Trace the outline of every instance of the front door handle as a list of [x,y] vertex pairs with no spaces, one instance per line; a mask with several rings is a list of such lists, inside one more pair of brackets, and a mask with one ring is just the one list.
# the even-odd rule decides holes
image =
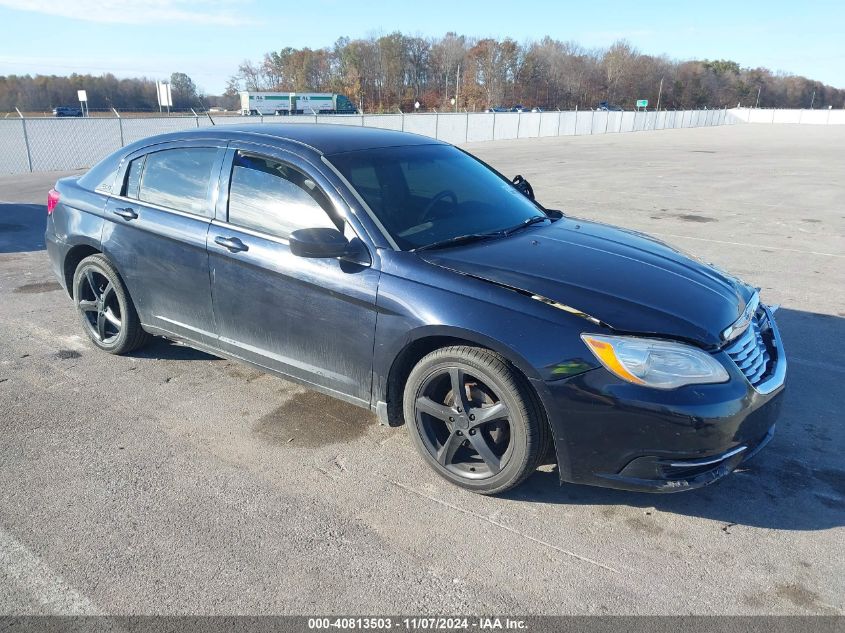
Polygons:
[[130,207],[124,208],[117,208],[113,210],[113,213],[127,220],[133,220],[138,218],[138,213]]
[[231,252],[239,252],[248,250],[248,246],[239,239],[235,237],[229,237],[217,236],[214,241],[217,244],[227,249]]

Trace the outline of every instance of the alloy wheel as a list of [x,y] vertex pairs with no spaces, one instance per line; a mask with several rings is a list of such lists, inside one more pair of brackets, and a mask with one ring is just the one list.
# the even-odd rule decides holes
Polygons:
[[450,367],[431,374],[422,384],[415,402],[415,420],[425,447],[438,466],[466,479],[484,479],[498,474],[504,467],[512,451],[509,407],[500,398],[492,381],[484,380],[460,367]]
[[84,277],[79,286],[79,296],[76,303],[84,316],[85,323],[91,335],[99,341],[107,345],[115,341],[120,334],[122,326],[122,314],[120,305],[114,286],[104,274],[92,268],[87,268],[84,272]]

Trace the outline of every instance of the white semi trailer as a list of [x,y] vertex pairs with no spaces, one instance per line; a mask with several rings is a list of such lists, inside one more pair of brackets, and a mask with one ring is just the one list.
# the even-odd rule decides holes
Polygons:
[[352,114],[357,113],[357,109],[346,96],[334,93],[261,92],[240,91],[239,95],[241,100],[241,114],[245,116],[256,115],[324,114]]

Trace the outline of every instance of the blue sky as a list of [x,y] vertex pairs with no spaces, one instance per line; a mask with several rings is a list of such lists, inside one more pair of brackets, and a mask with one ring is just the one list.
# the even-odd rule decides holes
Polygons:
[[286,46],[315,48],[330,45],[341,35],[356,37],[395,30],[422,36],[442,35],[449,30],[472,36],[509,36],[520,41],[548,36],[592,47],[604,47],[623,37],[644,52],[680,58],[728,58],[746,66],[763,66],[816,79],[845,89],[845,1],[826,1],[675,0],[671,2],[529,0],[392,0],[388,2],[360,0],[295,0],[284,2],[251,0],[0,0],[0,74],[55,74],[112,72],[119,76],[167,77],[173,71],[187,72],[209,95],[221,92],[227,79],[244,59],[259,60],[265,52]]

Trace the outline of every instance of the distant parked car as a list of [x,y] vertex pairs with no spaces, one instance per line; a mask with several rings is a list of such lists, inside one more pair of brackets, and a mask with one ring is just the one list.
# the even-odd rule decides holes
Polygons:
[[531,112],[536,113],[541,113],[545,111],[543,108],[537,107],[535,107],[531,109]]
[[508,112],[511,110],[501,107],[497,106],[495,107],[488,108],[484,111],[488,113],[504,112]]
[[82,117],[83,115],[82,111],[79,107],[69,106],[58,106],[53,109],[53,116],[58,117]]
[[515,105],[509,110],[512,112],[523,112],[527,111],[525,107],[522,105]]
[[608,103],[607,101],[603,101],[599,103],[596,109],[600,111],[623,111],[623,108],[617,105]]

